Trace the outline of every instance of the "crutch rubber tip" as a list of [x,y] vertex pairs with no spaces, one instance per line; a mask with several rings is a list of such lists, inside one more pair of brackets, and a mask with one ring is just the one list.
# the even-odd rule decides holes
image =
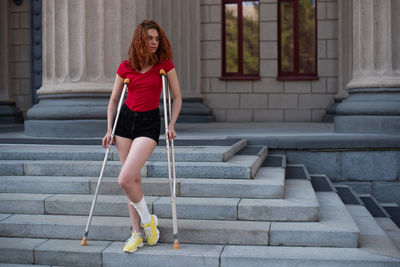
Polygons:
[[161,69],[160,71],[160,75],[162,75],[166,76],[166,73],[164,69]]
[[130,79],[129,78],[125,78],[127,79],[124,79],[124,84],[129,84],[130,83]]
[[174,249],[179,249],[180,248],[179,243],[178,239],[177,241],[176,239],[174,242]]
[[87,244],[87,238],[85,237],[84,236],[81,242],[81,246],[86,246]]

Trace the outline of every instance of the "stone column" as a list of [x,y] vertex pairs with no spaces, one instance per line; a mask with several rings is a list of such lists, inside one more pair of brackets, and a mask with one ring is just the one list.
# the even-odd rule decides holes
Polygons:
[[199,48],[200,44],[199,31],[199,16],[200,4],[199,0],[155,0],[151,1],[135,0],[43,0],[43,85],[38,91],[39,103],[29,110],[28,119],[25,123],[25,131],[27,135],[38,136],[73,137],[81,137],[102,136],[106,129],[106,115],[109,98],[117,68],[122,60],[127,59],[128,51],[132,38],[133,32],[143,19],[155,19],[165,31],[172,44],[174,55],[174,62],[177,68],[181,86],[182,94],[185,98],[199,98],[199,61]]
[[196,98],[200,97],[200,14],[200,0],[153,0],[149,2],[149,17],[154,19],[162,27],[170,41],[173,51],[174,59],[181,88],[183,98]]
[[73,137],[102,136],[106,129],[106,115],[109,98],[115,76],[116,70],[122,60],[126,59],[133,32],[139,22],[146,17],[146,2],[137,0],[43,0],[43,80],[42,87],[37,91],[40,102],[28,111],[28,119],[25,123],[25,131],[27,135],[38,136]]
[[398,26],[400,22],[399,14],[400,10],[400,5],[399,1],[375,0],[353,0],[353,50],[352,75],[347,87],[350,97],[338,105],[336,109],[338,116],[335,117],[336,132],[381,133],[391,134],[400,133],[400,30]]
[[346,89],[347,84],[351,78],[352,66],[352,27],[352,1],[346,0],[338,0],[339,27],[338,28],[339,38],[338,36],[339,56],[339,65],[338,67],[339,71],[338,76],[338,92],[335,96],[335,99],[341,101],[349,96]]
[[202,103],[203,100],[200,91],[200,79],[201,75],[200,70],[200,0],[149,0],[149,17],[155,19],[163,29],[170,40],[174,56],[174,60],[180,84],[183,100],[183,106],[179,117],[178,122],[208,122],[212,121],[211,110]]

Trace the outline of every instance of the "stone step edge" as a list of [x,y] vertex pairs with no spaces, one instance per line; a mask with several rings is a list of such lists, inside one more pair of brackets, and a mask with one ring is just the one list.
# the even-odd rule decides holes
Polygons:
[[[193,205],[194,206],[198,205],[202,207],[209,205],[210,199],[221,205],[214,208],[228,207],[230,211],[224,214],[229,217],[224,218],[217,216],[212,218],[244,220],[269,221],[317,221],[319,214],[319,207],[315,196],[309,200],[305,200],[301,198],[296,199],[296,196],[291,196],[287,199],[257,199],[230,197],[223,198],[179,196],[177,200],[178,209]],[[71,199],[75,198],[79,200],[80,205],[91,205],[93,199],[93,195],[83,194],[37,194],[15,193],[0,193],[0,198],[7,202],[7,198],[11,198],[14,205],[6,205],[6,207],[16,207],[21,204],[21,208],[5,209],[1,207],[0,212],[10,213],[11,212],[21,214],[42,214],[65,215],[64,213],[59,213],[52,209],[63,204],[63,198]],[[150,211],[153,212],[157,209],[155,213],[159,215],[163,214],[162,218],[169,218],[170,213],[164,211],[170,207],[170,196],[153,196],[147,195],[146,198]],[[100,205],[117,205],[116,211],[119,205],[125,205],[126,201],[124,195],[99,195],[96,208]],[[292,209],[300,209],[308,215],[306,216],[296,216],[289,220],[288,218],[273,213],[285,207]],[[308,189],[313,187],[307,181],[295,180],[290,180],[287,185],[292,194],[297,194],[304,186],[308,185]],[[265,218],[255,218],[249,210],[253,207],[255,209],[268,209],[271,213],[271,219]],[[99,209],[95,209],[95,215],[104,216],[114,216],[119,217],[124,215],[119,212],[113,214],[99,213]],[[86,215],[86,209],[85,212],[80,211],[66,214],[73,215]],[[32,206],[32,210],[26,210],[30,203]],[[190,217],[186,214],[183,218],[190,218],[194,219],[195,217]],[[265,206],[258,206],[261,201]],[[52,203],[56,200],[57,204]],[[68,200],[67,205],[71,204]],[[202,214],[197,217],[200,219]],[[165,207],[161,209],[160,205]],[[202,218],[205,219],[213,219],[211,218]],[[211,204],[210,209],[213,209]]]
[[[335,244],[334,247],[357,247],[359,235],[359,231],[357,226],[347,222],[343,225],[338,225],[341,221],[333,217],[336,221],[332,221],[332,218],[328,218],[328,224],[325,222],[305,222],[301,223],[281,222],[234,221],[231,221],[233,229],[238,226],[244,223],[248,226],[253,225],[258,229],[261,225],[270,226],[267,228],[263,228],[263,232],[267,231],[266,242],[264,245],[283,245],[296,246],[300,245],[305,246],[311,246],[315,240],[309,239],[310,233],[318,236],[322,233],[333,238],[339,234],[339,239],[331,240],[320,239],[326,244]],[[50,215],[20,215],[16,214],[9,217],[0,222],[0,225],[4,224],[8,224],[15,227],[18,220],[27,221],[32,222],[34,218],[38,218],[34,224],[30,223],[29,229],[36,224],[41,224],[40,220],[51,224],[61,221],[70,220],[74,219],[73,227],[78,227],[83,229],[88,216],[72,216]],[[107,226],[113,225],[119,229],[123,228],[125,232],[129,233],[129,218],[117,217],[94,216],[92,226],[100,226],[107,222]],[[192,220],[182,219],[177,222],[184,231],[191,231],[192,227],[196,227],[203,226],[201,228],[218,225],[224,225],[224,230],[230,221],[202,220]],[[171,226],[171,219],[160,219],[162,223],[160,227],[165,229]],[[300,235],[299,239],[293,240],[293,235]],[[48,237],[41,234],[38,236],[31,236],[41,238]],[[335,193],[329,193],[323,192],[318,194],[334,194],[338,198]],[[123,241],[114,237],[110,240]],[[14,233],[8,233],[12,236],[19,237]],[[345,240],[341,239],[350,234],[350,240],[347,236]],[[339,210],[339,214],[343,214],[343,210]],[[96,239],[104,239],[104,235],[100,238],[96,237]],[[331,209],[330,205],[325,209]],[[212,223],[209,226],[203,224]],[[74,239],[73,235],[68,238]],[[193,242],[184,241],[188,244]],[[168,236],[167,240],[173,236]],[[64,225],[69,223],[61,223]],[[171,233],[164,233],[168,235]]]
[[[289,180],[286,184],[286,198],[282,199],[259,199],[228,197],[223,198],[180,196],[176,198],[178,210],[182,212],[182,218],[201,219],[204,215],[201,211],[196,218],[196,214],[190,212],[190,206],[198,206],[202,208],[209,206],[205,211],[210,217],[203,217],[203,219],[226,219],[268,221],[317,221],[319,216],[319,207],[317,199],[309,181],[299,180]],[[94,195],[84,194],[37,194],[15,193],[0,193],[0,200],[10,204],[4,204],[0,206],[0,212],[9,213],[48,214],[61,215],[86,215],[93,200]],[[123,216],[121,209],[121,205],[126,206],[126,197],[122,195],[99,195],[95,211],[95,215],[104,216]],[[170,209],[170,196],[154,196],[146,195],[146,200],[150,210],[163,218],[170,218],[170,212],[165,211]],[[283,211],[287,209],[292,210],[299,210],[297,216],[293,216]],[[270,214],[270,218],[255,215],[254,209],[257,210],[256,214],[260,212]],[[69,205],[74,207],[71,212],[63,213]],[[225,214],[225,216],[221,216],[213,215],[212,210],[218,213]],[[82,211],[81,207],[88,206],[87,210]],[[115,213],[104,212],[113,209]],[[75,200],[79,203],[74,203],[71,199]],[[197,207],[195,211],[200,211]],[[189,215],[187,210],[189,207]],[[217,206],[213,205],[216,202]],[[77,210],[76,205],[79,205]]]
[[[236,155],[226,162],[232,164],[235,166],[249,166],[250,170],[250,177],[253,178],[255,177],[258,171],[261,167],[268,154],[268,147],[264,145],[256,155]],[[253,161],[250,165],[246,164],[239,164],[236,162],[240,162],[241,159],[249,159]]]
[[[100,173],[102,162],[100,161],[64,161],[60,160],[48,161],[37,161],[29,160],[15,161],[11,160],[3,163],[6,167],[4,172],[0,174],[2,176],[50,176],[48,175],[43,175],[43,173],[41,165],[50,167],[52,165],[61,165],[70,168],[73,166],[88,166],[97,167],[96,172]],[[232,179],[249,179],[253,178],[258,170],[256,167],[261,165],[260,161],[260,156],[252,162],[245,162],[244,164],[229,162],[176,162],[177,173],[177,177],[188,178],[183,176],[188,174],[187,167],[195,167],[200,170],[215,168],[220,171],[232,168],[233,167],[243,172],[244,177],[235,175],[231,175],[225,178]],[[167,172],[167,162],[146,162],[140,172],[143,177],[161,177],[165,176],[164,172]],[[107,162],[106,173],[112,173],[116,175],[118,174],[121,167],[119,162],[113,161]],[[222,179],[225,177],[202,177],[207,178]],[[57,174],[52,176],[68,176],[61,174]],[[158,169],[160,168],[164,170],[160,172]],[[75,175],[76,177],[80,177],[82,175]],[[115,168],[110,170],[110,166]],[[51,167],[49,171],[54,171]],[[159,176],[159,172],[164,174],[160,175]],[[241,156],[244,157],[251,157],[249,156]],[[180,172],[185,174],[179,174]]]
[[374,217],[366,207],[362,205],[346,204],[347,209],[354,219],[356,223],[360,229],[360,246],[374,251],[375,253],[391,257],[398,256],[400,259],[400,250],[382,227],[377,221],[377,217]]
[[[343,265],[357,263],[362,266],[396,266],[400,263],[400,258],[388,257],[363,248],[340,248],[306,247],[264,246],[248,246],[185,244],[181,244],[180,250],[174,250],[171,243],[161,243],[151,247],[147,246],[140,248],[133,254],[129,254],[122,251],[124,242],[96,241],[89,241],[88,247],[82,247],[79,240],[45,239],[0,238],[0,243],[14,244],[9,250],[0,246],[0,255],[4,255],[1,251],[6,251],[8,258],[0,257],[0,263],[6,263],[64,265],[73,265],[77,259],[81,264],[96,266],[107,266],[118,263],[126,266],[132,263],[132,257],[149,265],[178,266],[184,261],[191,266],[241,266],[245,263],[249,266],[264,266],[267,262],[271,265],[279,266],[283,264],[292,264],[327,266],[333,266],[334,263]],[[57,253],[58,257],[45,257],[48,256]],[[33,242],[29,247],[26,242]],[[97,257],[90,257],[93,253]],[[160,265],[161,261],[165,263]]]
[[[226,178],[222,179],[210,178],[177,178],[177,196],[222,197],[230,197],[230,194],[222,194],[218,191],[230,189],[235,191],[233,197],[250,198],[262,198],[273,199],[277,198],[282,199],[284,191],[284,172],[279,168],[267,168],[263,167],[264,171],[258,173],[254,179],[239,179],[235,178],[231,179]],[[34,176],[22,175],[20,176],[0,176],[0,192],[5,193],[28,193],[32,194],[36,193],[43,194],[94,194],[97,184],[99,178],[94,176]],[[142,181],[145,191],[148,187],[148,194],[155,195],[169,195],[169,178],[143,177]],[[123,193],[118,184],[117,177],[103,177],[103,181],[100,187],[100,195],[121,195]],[[214,192],[206,189],[207,186],[213,186]],[[253,191],[254,187],[258,188],[258,192],[254,195]],[[271,179],[264,177],[266,175],[275,175]],[[153,187],[157,184],[160,185],[159,190]],[[241,190],[247,188],[250,190]],[[155,190],[155,194],[151,193]]]
[[[58,146],[46,145],[23,145],[28,146],[28,150],[10,151],[13,145],[0,145],[0,149],[5,146],[8,149],[2,151],[2,155],[0,155],[0,161],[10,161],[9,157],[3,155],[9,153],[10,154],[14,155],[11,160],[19,161],[20,160],[39,160],[31,157],[26,158],[22,158],[23,153],[37,155],[37,152],[32,151],[33,148],[44,149],[47,147],[52,147],[51,151],[39,151],[45,156],[50,156],[56,154],[58,155],[72,153],[77,154],[81,153],[94,154],[94,159],[88,159],[91,157],[73,157],[75,158],[68,157],[64,159],[59,155],[56,160],[75,161],[79,160],[96,161],[103,161],[106,150],[104,148],[89,146],[76,146],[78,151],[71,151],[74,147],[62,145]],[[202,146],[176,146],[175,155],[193,153],[190,149],[201,148],[205,148],[200,153],[209,153],[206,148],[218,148],[219,152],[213,151],[214,154],[220,154],[219,158],[221,162],[227,161],[231,158],[238,152],[247,146],[247,139],[241,139],[232,145],[216,146],[218,145]],[[157,161],[160,155],[166,154],[164,146],[157,146],[148,161]],[[115,146],[110,150],[109,161],[120,161]],[[61,149],[54,150],[54,147]],[[45,160],[42,155],[41,160]],[[213,157],[214,160],[217,157]]]

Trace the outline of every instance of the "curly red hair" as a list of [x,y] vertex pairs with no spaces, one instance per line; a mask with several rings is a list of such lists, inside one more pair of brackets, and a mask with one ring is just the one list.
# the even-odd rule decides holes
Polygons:
[[[137,28],[134,33],[133,37],[128,54],[129,56],[128,62],[132,69],[136,71],[141,71],[145,66],[150,65],[157,65],[162,62],[168,59],[172,60],[173,56],[171,48],[170,43],[161,27],[153,20],[144,20]],[[158,32],[159,36],[159,45],[157,50],[154,54],[150,49],[148,41],[148,29],[154,29]]]

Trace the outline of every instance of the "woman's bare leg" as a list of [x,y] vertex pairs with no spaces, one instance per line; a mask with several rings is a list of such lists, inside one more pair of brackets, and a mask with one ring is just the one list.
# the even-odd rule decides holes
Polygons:
[[[140,171],[151,154],[154,150],[157,144],[153,139],[145,137],[139,137],[132,140],[126,138],[118,137],[117,142],[117,147],[120,158],[122,164],[122,168],[118,180],[120,186],[127,196],[130,201],[137,203],[143,198],[143,193],[141,187],[141,178]],[[132,207],[128,200],[129,211],[132,225],[132,229],[138,232],[140,231],[140,217],[136,210]]]
[[[129,153],[129,151],[131,147],[132,141],[131,139],[117,136],[115,136],[116,142],[116,146],[121,164],[124,165],[126,159]],[[136,210],[130,204],[129,198],[128,201],[128,205],[130,217],[131,222],[132,230],[136,230],[134,231],[139,232],[140,228],[140,219],[139,215]]]

